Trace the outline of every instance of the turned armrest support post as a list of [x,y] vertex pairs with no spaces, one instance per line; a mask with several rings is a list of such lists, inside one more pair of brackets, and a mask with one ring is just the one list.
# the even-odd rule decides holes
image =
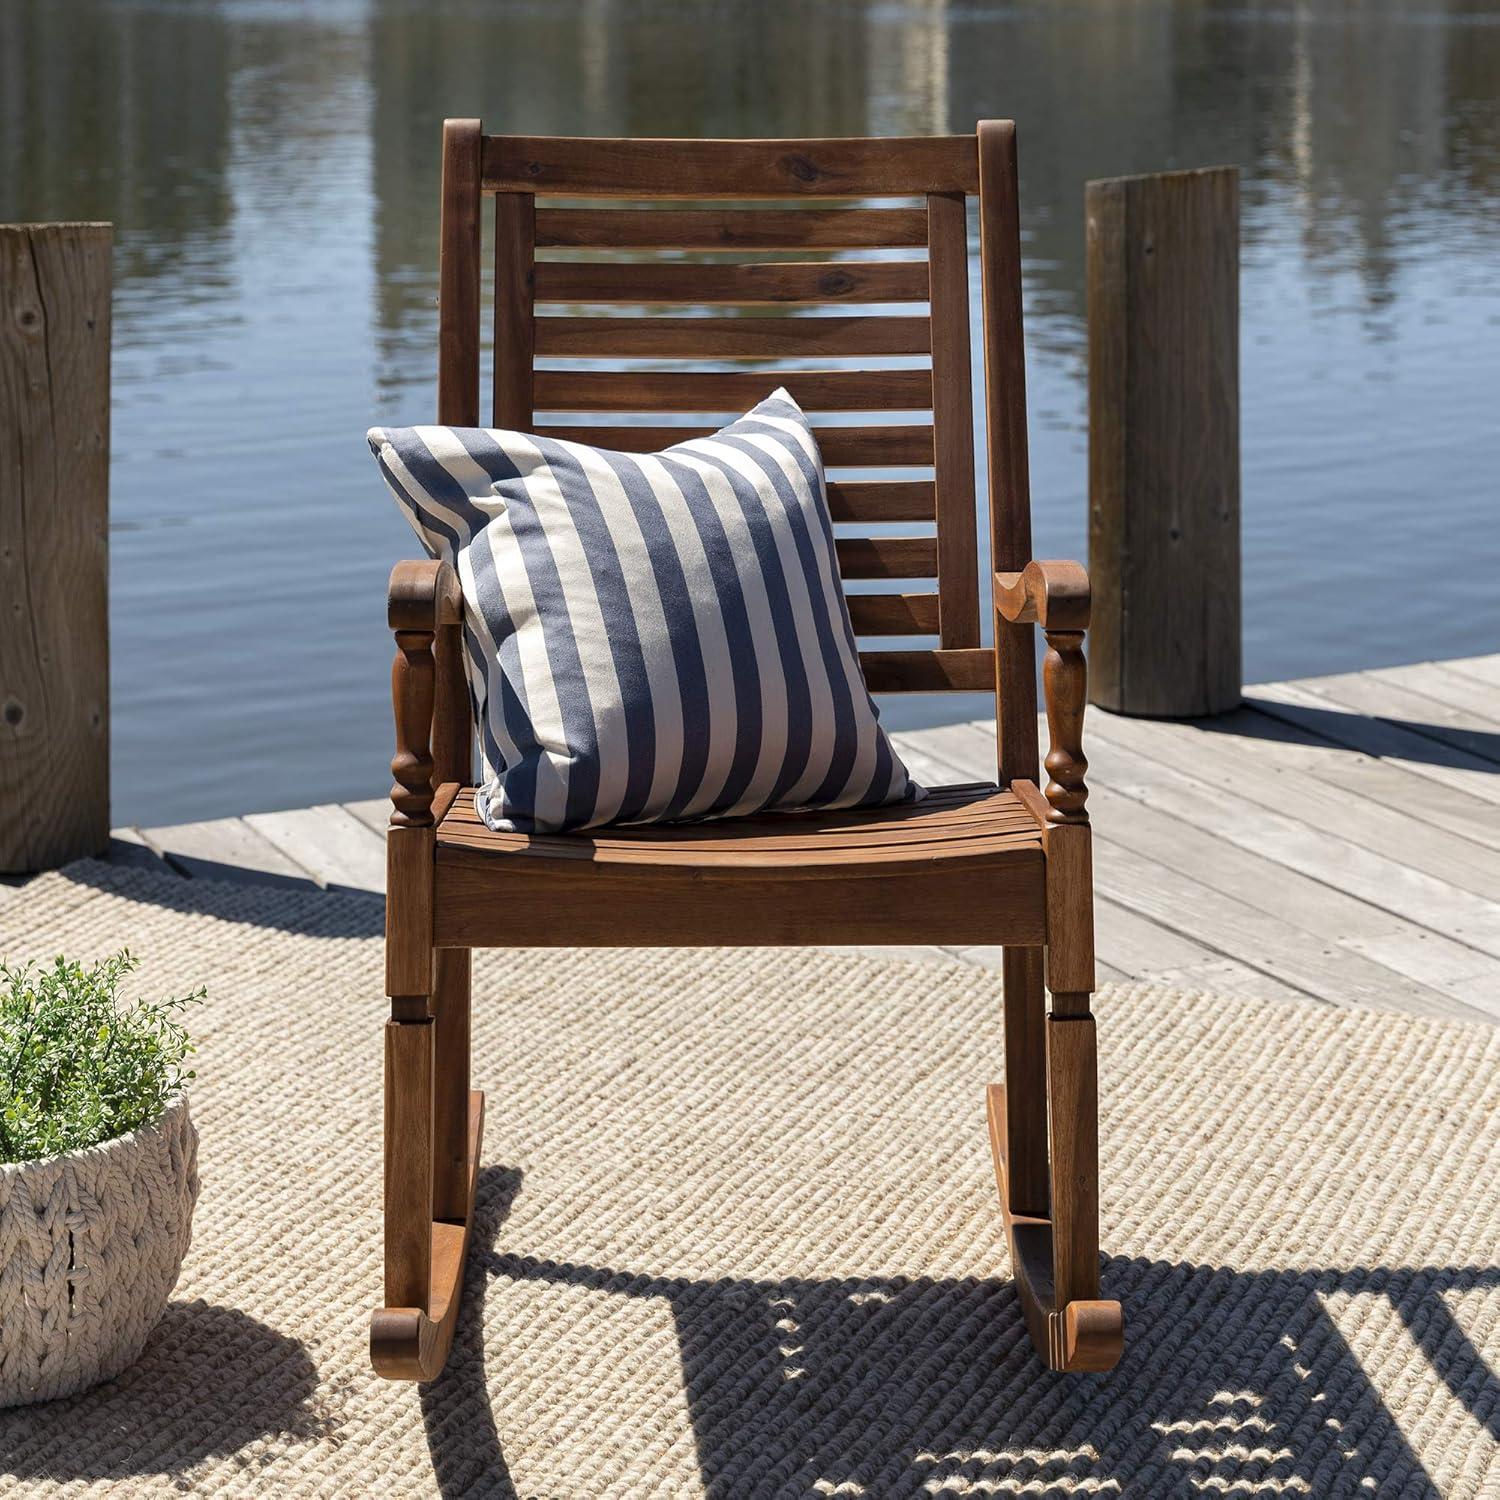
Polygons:
[[432,647],[437,631],[457,626],[462,620],[462,599],[456,575],[446,564],[434,561],[400,562],[392,572],[388,597],[388,622],[395,636],[396,653],[392,669],[392,691],[396,744],[391,766],[394,782],[391,791],[393,827],[431,827],[434,786],[433,718],[436,695],[436,664]]
[[1090,593],[1086,570],[1075,562],[1031,561],[1022,571],[995,573],[995,607],[1002,618],[1013,623],[1035,623],[1041,625],[1048,646],[1043,661],[1043,683],[1050,742],[1044,763],[1050,779],[1045,789],[1049,821],[1056,824],[1087,824],[1087,761],[1082,748],[1083,716],[1088,693],[1083,641],[1089,623]]

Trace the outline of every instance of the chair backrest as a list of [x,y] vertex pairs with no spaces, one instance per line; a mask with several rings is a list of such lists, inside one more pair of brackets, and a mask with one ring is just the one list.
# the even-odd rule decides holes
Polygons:
[[[1014,129],[1008,121],[982,122],[974,136],[728,141],[484,136],[477,120],[448,120],[444,132],[440,291],[439,420],[455,426],[480,423],[482,198],[495,197],[493,425],[643,453],[715,428],[783,384],[809,413],[920,413],[922,422],[818,426],[834,522],[877,531],[838,537],[843,578],[885,581],[890,591],[850,594],[852,621],[859,636],[932,638],[923,649],[861,651],[871,691],[996,691],[1002,779],[1037,776],[1032,628],[999,625],[996,648],[981,647],[972,404],[966,197],[979,198],[992,568],[1019,570],[1031,557]],[[599,425],[602,416],[702,413],[704,426]],[[804,310],[862,304],[927,304],[921,312],[804,315]],[[832,260],[829,251],[923,248],[927,258]],[[862,368],[888,356],[927,356],[924,368]],[[840,478],[848,469],[903,470],[902,478]],[[736,316],[685,316],[677,305],[734,309]],[[560,426],[552,414],[584,415],[588,422]],[[738,360],[755,361],[747,368],[692,368]],[[888,535],[889,523],[907,523],[912,535]],[[626,360],[652,360],[650,368],[619,369]],[[864,206],[895,197],[905,206]],[[610,313],[577,316],[594,304]]]

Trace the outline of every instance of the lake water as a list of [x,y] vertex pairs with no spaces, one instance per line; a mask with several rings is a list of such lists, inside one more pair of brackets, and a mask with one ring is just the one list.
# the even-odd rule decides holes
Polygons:
[[[111,543],[115,820],[151,824],[383,793],[390,739],[384,585],[391,562],[415,551],[362,441],[371,422],[429,420],[433,414],[438,140],[443,115],[478,115],[492,132],[717,136],[923,133],[970,129],[981,116],[1014,116],[1020,133],[1037,554],[1084,556],[1086,470],[1083,185],[1091,177],[1227,162],[1243,168],[1243,416],[1246,681],[1500,650],[1500,8],[1487,4],[845,3],[777,0],[505,2],[7,0],[0,7],[0,220],[102,218],[117,224]],[[931,701],[888,711],[899,724]]]

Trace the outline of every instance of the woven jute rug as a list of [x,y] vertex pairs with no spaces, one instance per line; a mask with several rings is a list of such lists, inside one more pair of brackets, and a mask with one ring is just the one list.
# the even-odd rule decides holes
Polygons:
[[85,864],[0,896],[0,955],[100,955],[126,944],[142,958],[141,990],[210,989],[197,1021],[201,1192],[192,1246],[172,1304],[138,1366],[92,1394],[0,1416],[0,1490],[12,1494],[684,1496],[1500,1496],[1500,1033],[1381,1014],[1118,987],[1098,996],[1102,1086],[1104,1287],[1126,1307],[1127,1354],[1110,1376],[1049,1376],[1024,1338],[995,1201],[981,1097],[1002,1056],[998,980],[984,972],[782,951],[490,952],[476,963],[476,1077],[491,1106],[463,1324],[448,1371],[427,1388],[382,1383],[366,1365],[367,1316],[380,1299],[381,944],[377,899],[197,882]]

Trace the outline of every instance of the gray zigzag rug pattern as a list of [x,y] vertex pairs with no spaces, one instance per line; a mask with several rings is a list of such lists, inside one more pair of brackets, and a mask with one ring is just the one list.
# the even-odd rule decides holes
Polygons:
[[1127,1354],[1110,1376],[1057,1377],[1040,1370],[1026,1340],[1008,1270],[984,1131],[982,1085],[999,1074],[999,981],[981,972],[784,950],[483,953],[476,962],[476,1079],[491,1107],[463,1323],[448,1371],[424,1388],[382,1383],[366,1366],[365,1332],[380,1278],[381,904],[376,898],[181,881],[86,863],[0,896],[0,957],[137,951],[142,992],[207,986],[193,1099],[203,1180],[193,1242],[174,1300],[139,1366],[100,1390],[47,1406],[0,1413],[0,1494],[652,1496],[1500,1496],[1500,1032],[1388,1015],[1118,986],[1098,996],[1102,1086],[1104,1289],[1126,1306]]

